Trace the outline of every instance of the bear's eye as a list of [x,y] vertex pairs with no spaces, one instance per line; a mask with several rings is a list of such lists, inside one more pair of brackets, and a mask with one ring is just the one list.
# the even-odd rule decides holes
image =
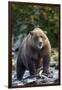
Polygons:
[[42,38],[44,36],[39,36]]

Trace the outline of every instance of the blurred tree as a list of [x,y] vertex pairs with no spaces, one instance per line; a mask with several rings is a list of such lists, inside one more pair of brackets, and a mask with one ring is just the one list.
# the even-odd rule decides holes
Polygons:
[[35,27],[39,27],[46,31],[47,31],[48,35],[49,38],[51,43],[52,47],[57,47],[58,40],[57,37],[59,30],[59,13],[60,15],[59,11],[60,9],[59,5],[40,5],[32,4],[18,3],[12,3],[12,31],[15,38],[13,39],[16,40],[18,36],[22,33],[23,34],[24,33],[28,34],[29,32],[30,31],[34,29]]

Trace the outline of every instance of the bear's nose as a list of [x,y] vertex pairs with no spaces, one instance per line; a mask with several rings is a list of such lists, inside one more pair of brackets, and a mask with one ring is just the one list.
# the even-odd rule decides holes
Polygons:
[[43,42],[39,42],[40,47],[42,43]]

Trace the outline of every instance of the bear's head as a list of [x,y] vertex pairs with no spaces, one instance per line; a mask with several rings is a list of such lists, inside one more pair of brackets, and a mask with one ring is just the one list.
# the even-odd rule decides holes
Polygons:
[[30,43],[32,46],[33,47],[40,50],[41,49],[46,45],[46,40],[48,39],[45,33],[42,29],[38,28],[36,28],[32,31],[30,31],[30,34],[31,38]]

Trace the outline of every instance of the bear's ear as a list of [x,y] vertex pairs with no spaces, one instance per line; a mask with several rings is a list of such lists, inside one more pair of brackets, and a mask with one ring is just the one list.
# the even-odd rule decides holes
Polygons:
[[47,36],[47,31],[45,31],[44,32]]
[[30,31],[30,35],[33,35],[33,31]]

